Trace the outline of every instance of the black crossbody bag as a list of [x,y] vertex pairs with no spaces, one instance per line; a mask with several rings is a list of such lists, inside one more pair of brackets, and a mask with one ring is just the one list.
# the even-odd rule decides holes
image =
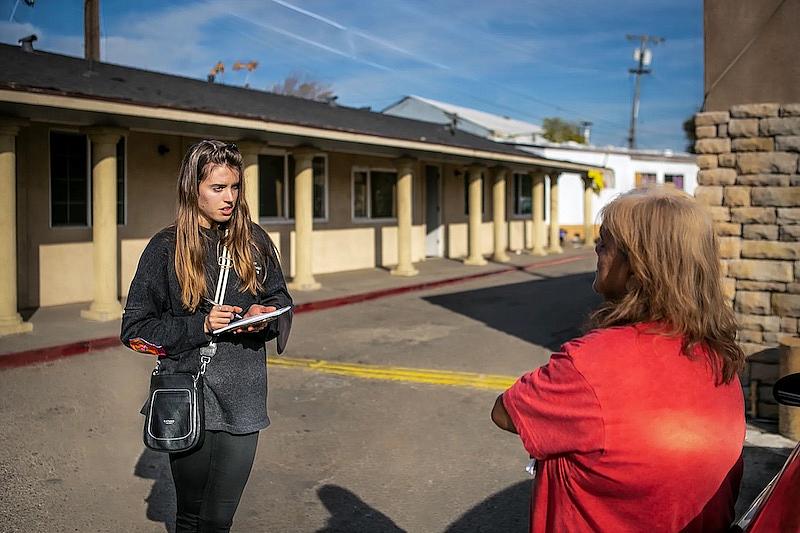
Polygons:
[[[152,372],[143,433],[144,446],[154,451],[172,453],[185,452],[200,446],[203,441],[205,426],[204,416],[203,377],[207,367],[216,352],[216,336],[207,345],[200,348],[199,368],[196,374],[186,372],[174,373],[161,373],[159,360]],[[222,255],[219,260],[220,270],[214,302],[223,302],[229,273],[232,263],[227,247],[223,247]]]

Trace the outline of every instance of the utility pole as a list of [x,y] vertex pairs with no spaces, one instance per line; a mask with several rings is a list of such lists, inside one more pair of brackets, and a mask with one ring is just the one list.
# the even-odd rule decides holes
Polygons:
[[84,18],[85,40],[84,44],[85,58],[90,61],[100,61],[99,11],[99,4],[100,0],[84,0]]
[[634,60],[638,62],[637,67],[629,69],[629,72],[635,75],[635,86],[628,140],[628,146],[632,149],[636,147],[636,124],[638,119],[640,90],[640,77],[644,74],[648,74],[652,72],[648,67],[651,61],[652,56],[651,52],[647,47],[648,43],[656,45],[665,41],[664,38],[645,34],[641,35],[632,35],[630,34],[625,37],[630,41],[639,41],[639,47],[634,50]]

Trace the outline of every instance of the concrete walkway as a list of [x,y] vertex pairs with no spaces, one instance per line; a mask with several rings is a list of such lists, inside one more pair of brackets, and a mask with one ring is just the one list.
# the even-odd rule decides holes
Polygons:
[[[535,270],[537,266],[549,266],[583,260],[594,255],[594,251],[586,248],[567,248],[564,254],[536,257],[526,253],[512,254],[509,263],[489,263],[483,266],[466,266],[460,261],[440,258],[430,259],[414,264],[420,273],[414,277],[398,277],[390,275],[387,269],[379,268],[320,275],[315,277],[323,286],[317,291],[292,293],[297,313],[343,305],[448,284],[464,282],[484,276],[489,276],[517,269]],[[33,331],[29,333],[0,337],[0,366],[18,366],[80,353],[113,345],[120,332],[120,321],[94,322],[80,318],[80,310],[88,307],[88,302],[22,311],[23,317],[34,325]],[[14,363],[3,357],[18,355]]]

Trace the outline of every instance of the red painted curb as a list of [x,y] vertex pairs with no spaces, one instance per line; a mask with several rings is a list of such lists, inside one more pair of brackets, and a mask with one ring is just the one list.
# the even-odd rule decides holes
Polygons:
[[[570,263],[588,258],[588,254],[537,262],[522,266],[513,266],[493,271],[473,274],[401,287],[392,288],[299,304],[294,309],[295,314],[322,310],[412,292],[466,282],[486,277],[517,271],[529,271],[536,268],[553,266]],[[4,354],[0,354],[0,369],[12,368],[47,362],[66,357],[83,354],[91,351],[104,349],[121,345],[119,338],[115,336],[80,341],[73,343]]]
[[5,354],[0,355],[0,369],[12,368],[51,361],[62,358],[86,353],[90,351],[108,348],[121,345],[119,337],[104,337],[67,344]]

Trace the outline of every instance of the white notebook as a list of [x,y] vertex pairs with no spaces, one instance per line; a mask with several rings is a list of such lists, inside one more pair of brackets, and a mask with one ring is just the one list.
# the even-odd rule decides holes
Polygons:
[[212,332],[215,336],[225,332],[250,325],[258,324],[274,320],[281,315],[289,311],[293,306],[287,306],[268,313],[250,316],[230,323],[222,328],[217,329]]

